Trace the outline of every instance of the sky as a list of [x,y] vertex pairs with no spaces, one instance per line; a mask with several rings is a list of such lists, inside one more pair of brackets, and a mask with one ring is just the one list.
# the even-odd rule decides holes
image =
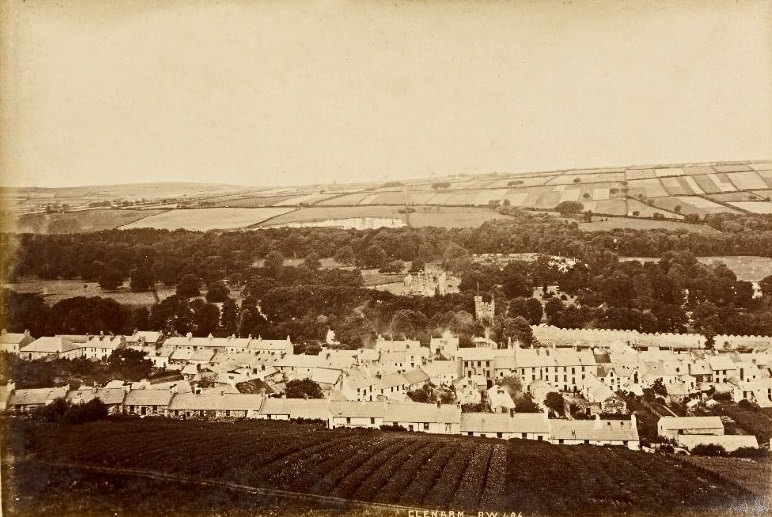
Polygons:
[[572,168],[772,158],[772,1],[710,1],[440,1],[183,1],[9,0],[0,6],[0,33],[4,42],[0,51],[0,183],[7,185],[44,187],[165,181],[274,185],[387,180],[466,173],[519,172]]

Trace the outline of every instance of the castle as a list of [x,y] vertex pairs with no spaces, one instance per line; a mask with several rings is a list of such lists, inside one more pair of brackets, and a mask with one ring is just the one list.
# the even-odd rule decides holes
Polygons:
[[495,307],[495,299],[492,297],[490,302],[484,302],[481,295],[477,295],[474,297],[475,309],[475,315],[476,319],[482,322],[487,322],[491,325],[494,321]]

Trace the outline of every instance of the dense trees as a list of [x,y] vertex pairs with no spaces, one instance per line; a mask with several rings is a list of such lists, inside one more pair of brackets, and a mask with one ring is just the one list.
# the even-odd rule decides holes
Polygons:
[[305,379],[301,380],[292,380],[286,383],[286,398],[303,398],[320,399],[324,397],[321,387],[315,382],[309,379]]
[[201,282],[200,278],[193,274],[185,274],[177,284],[176,291],[177,296],[186,297],[188,298],[197,296],[200,294]]

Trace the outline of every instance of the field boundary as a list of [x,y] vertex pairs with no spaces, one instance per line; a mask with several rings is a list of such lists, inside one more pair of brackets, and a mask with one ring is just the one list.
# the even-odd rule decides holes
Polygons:
[[307,501],[317,503],[324,503],[348,509],[359,507],[365,508],[405,512],[412,510],[416,510],[416,506],[406,506],[393,504],[373,502],[330,496],[268,488],[258,487],[222,481],[218,481],[163,473],[155,471],[136,469],[111,467],[87,464],[60,462],[51,462],[27,459],[19,460],[9,460],[8,465],[24,463],[100,473],[139,477],[151,479],[222,488],[263,496]]

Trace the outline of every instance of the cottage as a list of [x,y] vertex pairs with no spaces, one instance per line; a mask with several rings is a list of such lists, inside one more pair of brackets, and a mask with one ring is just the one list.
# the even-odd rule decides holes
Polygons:
[[607,385],[602,382],[594,375],[588,374],[583,382],[581,392],[585,399],[592,404],[599,404],[602,413],[611,414],[620,414],[626,412],[626,403],[612,391]]
[[513,438],[545,441],[549,439],[550,422],[546,413],[475,413],[461,413],[461,434],[467,436],[509,439]]
[[712,377],[714,383],[726,383],[729,379],[734,377],[737,373],[737,369],[734,362],[726,355],[711,356],[708,360],[711,369]]
[[23,347],[31,343],[35,340],[26,329],[24,333],[10,333],[3,329],[0,334],[0,352],[12,353],[13,354],[18,354]]
[[487,393],[488,400],[491,411],[495,413],[508,413],[515,409],[515,404],[507,389],[503,386],[499,385],[495,385],[488,389]]
[[250,353],[258,357],[274,358],[278,358],[290,356],[294,354],[294,347],[289,336],[287,336],[286,340],[266,340],[259,337],[250,341],[246,349]]
[[693,416],[691,417],[661,417],[658,422],[658,434],[663,437],[676,439],[679,435],[687,434],[708,435],[724,435],[724,427],[720,418],[715,416],[701,417]]
[[191,393],[175,394],[169,403],[168,410],[170,416],[181,418],[190,418],[195,417],[212,419],[231,418],[256,418],[263,402],[263,396],[259,394],[226,393],[222,390],[215,389],[197,393]]
[[370,374],[368,370],[354,368],[345,373],[341,381],[341,392],[347,400],[358,401],[375,401],[379,393],[378,389],[379,379],[375,376]]
[[6,405],[6,409],[13,412],[24,413],[37,409],[50,404],[57,398],[65,398],[68,391],[68,385],[56,388],[17,389],[11,392]]
[[129,415],[148,416],[167,416],[169,405],[173,395],[172,390],[141,389],[137,390],[131,389],[126,395],[124,399],[124,413]]
[[24,359],[30,360],[55,358],[72,359],[83,356],[83,344],[72,340],[68,337],[60,336],[45,336],[37,339],[21,348],[19,354]]
[[749,381],[741,381],[736,379],[731,382],[732,390],[732,396],[734,401],[747,400],[758,405],[759,407],[766,408],[772,407],[772,378],[762,378]]
[[276,398],[266,398],[263,403],[257,416],[258,419],[279,420],[305,419],[314,420],[321,420],[330,425],[331,413],[331,402],[326,399],[298,399]]
[[623,446],[633,450],[638,450],[640,445],[635,416],[633,413],[630,420],[602,420],[597,414],[594,420],[572,420],[556,419],[550,420],[550,443],[557,444],[576,445],[581,444]]
[[384,424],[385,409],[386,405],[382,402],[362,402],[340,401],[331,401],[331,427],[356,427],[379,428]]
[[107,408],[108,414],[118,414],[122,412],[123,404],[126,393],[124,387],[112,388],[100,388],[96,387],[82,387],[77,390],[72,390],[67,393],[66,399],[73,404],[83,404],[95,399],[100,400]]
[[439,434],[456,434],[460,433],[461,408],[454,404],[449,405],[435,404],[407,403],[397,403],[389,402],[386,406],[383,420],[385,425],[400,426],[409,431],[425,432]]

